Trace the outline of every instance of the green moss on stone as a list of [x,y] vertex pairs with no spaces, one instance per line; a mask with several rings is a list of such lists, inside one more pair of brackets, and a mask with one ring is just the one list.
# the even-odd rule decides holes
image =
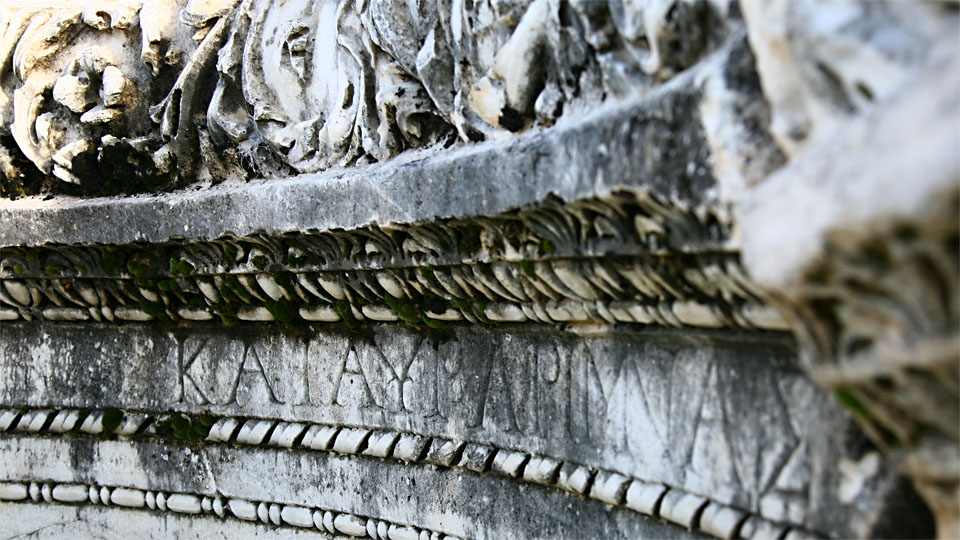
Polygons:
[[354,316],[349,303],[344,300],[338,300],[333,306],[334,310],[350,330],[355,330],[360,327],[360,323]]
[[187,261],[181,259],[177,259],[171,258],[169,262],[170,270],[172,273],[182,275],[190,274],[196,269],[193,265]]
[[120,425],[124,418],[123,412],[116,408],[112,408],[105,411],[101,419],[101,425],[103,429],[103,433],[108,435],[113,433]]
[[264,306],[279,323],[289,324],[299,319],[298,309],[292,302],[281,298],[280,300],[274,301],[265,301]]
[[68,269],[64,266],[58,265],[47,265],[45,268],[44,273],[49,276],[61,274]]
[[251,263],[258,269],[262,271],[268,266],[269,260],[264,255],[259,255],[252,258]]
[[869,412],[851,392],[843,389],[835,389],[833,392],[835,398],[842,406],[852,413],[865,419],[870,419],[871,417]]

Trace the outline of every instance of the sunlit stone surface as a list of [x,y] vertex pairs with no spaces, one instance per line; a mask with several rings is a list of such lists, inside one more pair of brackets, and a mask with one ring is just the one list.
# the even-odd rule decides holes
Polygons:
[[887,2],[774,2],[710,0],[582,1],[87,0],[39,2],[0,1],[0,455],[0,537],[367,537],[377,540],[464,538],[658,538],[955,537],[960,534],[960,301],[960,54],[956,48],[960,15],[954,4]]

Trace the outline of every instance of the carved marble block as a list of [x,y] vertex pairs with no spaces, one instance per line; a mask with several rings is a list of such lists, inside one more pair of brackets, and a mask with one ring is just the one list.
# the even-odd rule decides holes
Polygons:
[[750,538],[955,537],[960,535],[960,90],[959,11],[954,3],[715,0],[100,0],[0,1],[0,462],[0,537],[364,537],[378,540],[481,538]]

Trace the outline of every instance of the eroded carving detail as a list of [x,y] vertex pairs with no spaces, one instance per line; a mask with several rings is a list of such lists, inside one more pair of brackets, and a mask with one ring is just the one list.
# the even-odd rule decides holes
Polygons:
[[761,0],[746,0],[741,3],[764,94],[771,106],[770,131],[788,157],[794,157],[803,147],[834,132],[856,115],[887,99],[907,82],[933,47],[942,44],[949,46],[956,24],[956,14],[945,3],[905,4],[894,2],[848,2],[829,4],[801,2],[765,2]]
[[885,449],[914,482],[937,516],[940,537],[948,537],[960,527],[960,414],[960,332],[960,293],[956,277],[960,274],[960,235],[955,218],[960,214],[960,195],[956,191],[944,197],[944,207],[930,213],[924,221],[892,222],[872,231],[836,229],[827,240],[826,255],[804,273],[802,283],[786,292],[784,304],[801,342],[804,361],[813,380],[835,394],[867,433]]
[[[200,440],[210,444],[231,444],[264,446],[398,460],[404,463],[426,463],[444,468],[456,468],[478,474],[491,474],[555,488],[655,517],[720,538],[810,537],[811,533],[800,525],[804,519],[782,513],[772,521],[759,514],[730,506],[676,487],[625,476],[615,472],[545,456],[495,447],[487,444],[374,429],[271,420],[174,414],[156,415],[123,412],[116,409],[105,411],[68,410],[0,411],[0,432],[31,434],[54,433],[107,437]],[[54,484],[36,484],[0,483],[0,500],[84,503],[79,487],[62,487],[61,491],[77,492],[76,501],[57,496]],[[121,498],[84,485],[83,495],[90,493],[91,503],[166,510],[155,492],[121,487]],[[239,519],[255,519],[253,512],[238,515],[228,501],[215,496],[189,496],[173,511],[188,512],[192,509],[224,517],[224,512],[215,508],[227,508]],[[263,515],[261,521],[270,523]]]
[[73,484],[13,479],[6,479],[0,485],[0,501],[33,504],[103,505],[144,511],[167,512],[223,518],[231,518],[277,526],[313,529],[333,535],[379,539],[387,538],[377,532],[384,531],[392,538],[418,538],[422,533],[431,538],[442,538],[446,540],[458,540],[456,537],[417,527],[349,513],[272,502],[226,497],[208,494],[158,491],[125,486],[107,486],[95,484]]
[[171,242],[163,246],[70,246],[2,249],[0,302],[12,308],[0,310],[3,320],[42,318],[50,320],[204,321],[213,319],[292,322],[376,320],[435,326],[445,321],[638,323],[671,326],[725,327],[780,330],[786,328],[777,314],[764,306],[763,299],[742,272],[736,255],[722,247],[729,233],[718,219],[667,205],[649,194],[622,193],[610,198],[565,204],[550,202],[534,209],[494,217],[387,228],[370,228],[349,232],[225,238],[211,242]]
[[[104,8],[59,2],[2,8],[2,59],[13,68],[2,82],[0,108],[8,141],[4,145],[5,196],[37,190],[37,171],[65,182],[53,189],[90,194],[144,191],[233,176],[270,176],[385,160],[405,149],[498,138],[539,125],[551,125],[564,110],[652,88],[696,62],[727,33],[728,5],[700,0],[657,2],[649,5],[541,0],[516,2],[426,3],[415,9],[395,0],[321,2],[302,0],[280,4],[263,0],[162,1],[124,0]],[[23,167],[25,157],[37,170]]]

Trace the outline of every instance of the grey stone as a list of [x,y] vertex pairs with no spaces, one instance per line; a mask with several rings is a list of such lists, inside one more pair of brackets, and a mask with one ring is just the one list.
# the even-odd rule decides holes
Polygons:
[[620,3],[529,0],[422,3],[223,0],[163,2],[80,0],[39,5],[0,1],[0,117],[0,536],[217,537],[328,535],[379,539],[716,537],[771,538],[926,536],[950,537],[960,522],[959,302],[960,108],[956,7],[929,3],[784,3],[677,0]]

